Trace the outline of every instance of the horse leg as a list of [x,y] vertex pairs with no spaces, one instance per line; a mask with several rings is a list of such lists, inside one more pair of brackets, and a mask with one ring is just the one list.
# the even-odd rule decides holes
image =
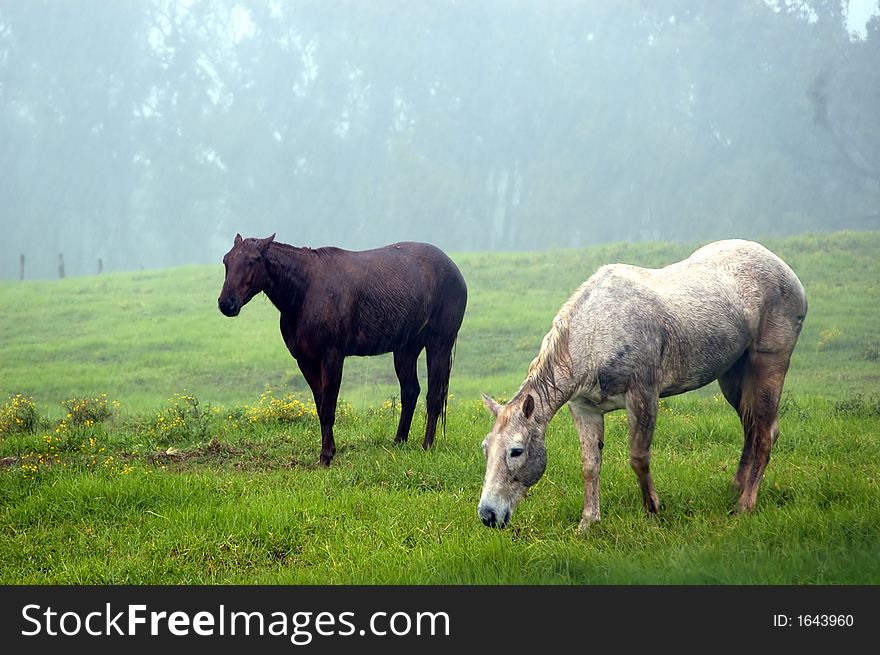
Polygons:
[[626,392],[626,407],[628,420],[629,434],[630,463],[637,476],[642,493],[644,506],[649,513],[656,513],[659,509],[660,503],[650,473],[650,450],[658,407],[658,396],[654,390],[634,388]]
[[426,450],[431,447],[434,441],[438,419],[442,418],[445,427],[445,413],[448,391],[448,387],[452,364],[452,351],[454,343],[454,339],[446,341],[429,341],[426,348],[428,387],[426,398],[427,411],[426,432],[422,446]]
[[568,403],[579,437],[584,484],[584,503],[581,520],[578,528],[578,532],[586,532],[590,525],[600,520],[600,472],[602,460],[602,450],[604,446],[604,419],[603,414],[593,407],[574,400]]
[[743,388],[749,368],[749,355],[748,350],[736,361],[734,365],[719,377],[718,382],[724,396],[730,405],[737,411],[743,427],[744,443],[738,468],[733,483],[734,487],[741,492],[743,489],[746,472],[750,469],[754,453],[754,431],[749,428],[750,420],[744,412],[743,397]]
[[343,357],[334,353],[325,355],[320,366],[320,378],[321,400],[318,411],[322,435],[322,447],[320,455],[320,463],[328,467],[336,451],[333,431],[338,395],[342,377]]
[[398,350],[394,352],[394,366],[400,385],[401,413],[394,442],[399,443],[407,441],[412,419],[420,392],[420,387],[417,374],[417,362],[421,349],[410,348],[405,350]]
[[[319,417],[322,403],[321,368],[320,362],[302,359],[297,359],[297,363],[312,392],[316,408],[319,412]],[[323,426],[322,428],[322,443],[323,441]]]
[[747,373],[743,386],[742,414],[744,426],[749,435],[746,440],[747,446],[751,441],[748,458],[745,449],[736,480],[742,491],[738,504],[738,511],[748,512],[754,509],[759,488],[770,457],[771,448],[779,434],[778,419],[778,411],[784,380],[789,364],[790,352],[750,352]]

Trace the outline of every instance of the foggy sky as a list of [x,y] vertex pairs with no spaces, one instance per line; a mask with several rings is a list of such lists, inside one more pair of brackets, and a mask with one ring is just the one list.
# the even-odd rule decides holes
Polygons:
[[880,228],[880,119],[875,107],[880,87],[880,25],[877,2],[768,4],[760,0],[733,3],[665,2],[494,1],[264,2],[237,0],[39,1],[11,0],[0,5],[0,229],[0,280],[17,279],[23,253],[26,279],[58,277],[58,253],[64,253],[66,275],[95,275],[100,258],[104,272],[219,262],[237,232],[302,245],[368,248],[399,240],[428,240],[451,252],[579,247],[612,241],[756,238],[809,231]]

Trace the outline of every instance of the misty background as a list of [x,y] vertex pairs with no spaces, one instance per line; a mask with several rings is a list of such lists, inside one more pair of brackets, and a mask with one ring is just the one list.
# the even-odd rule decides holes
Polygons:
[[880,227],[880,2],[835,0],[769,1],[394,0],[297,2],[232,0],[0,0],[0,279],[17,279],[21,254],[26,255],[25,279],[58,277],[58,255],[63,252],[67,276],[113,271],[219,262],[235,236],[268,236],[296,245],[368,248],[399,240],[428,240],[449,251],[545,249],[637,240],[690,241]]

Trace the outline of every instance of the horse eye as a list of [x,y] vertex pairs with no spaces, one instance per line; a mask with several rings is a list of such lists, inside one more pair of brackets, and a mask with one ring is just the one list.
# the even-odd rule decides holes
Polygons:
[[522,448],[512,448],[510,451],[510,455],[512,458],[516,458],[522,455],[524,451],[523,450]]

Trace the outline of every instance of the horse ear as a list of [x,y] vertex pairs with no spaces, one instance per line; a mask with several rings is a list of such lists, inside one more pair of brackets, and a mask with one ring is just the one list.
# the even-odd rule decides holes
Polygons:
[[498,415],[501,409],[501,405],[494,400],[486,394],[482,394],[482,400],[484,404],[491,413],[497,418]]
[[530,393],[526,397],[523,403],[523,412],[524,418],[529,419],[532,415],[534,411],[535,406],[534,399]]
[[263,253],[267,249],[270,244],[274,241],[275,237],[275,232],[272,235],[264,239],[260,240],[259,244],[259,248]]
[[234,246],[237,246],[241,244],[243,239],[242,238],[240,234],[241,233],[236,233],[234,240]]

